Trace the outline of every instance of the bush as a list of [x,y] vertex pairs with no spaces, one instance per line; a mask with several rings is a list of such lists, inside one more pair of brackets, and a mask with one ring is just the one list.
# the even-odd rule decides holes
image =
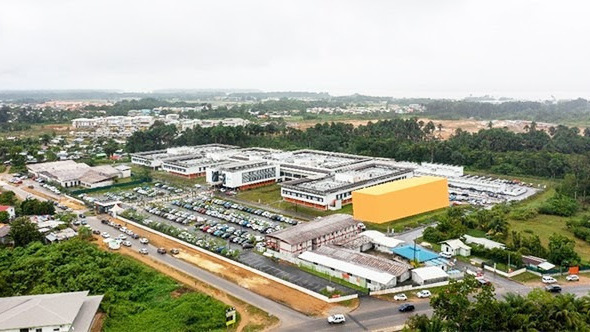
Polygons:
[[562,216],[568,217],[574,215],[578,210],[580,206],[578,202],[574,199],[567,196],[556,193],[554,196],[549,199],[540,207],[539,212],[543,214]]
[[189,291],[178,297],[173,297],[171,293],[180,290],[180,286],[173,280],[124,256],[103,251],[89,243],[76,239],[48,246],[36,242],[24,248],[6,249],[0,250],[0,296],[11,296],[88,290],[91,295],[104,294],[100,308],[106,315],[103,330],[108,331],[225,331],[225,313],[226,305],[206,295]]
[[513,219],[523,221],[529,220],[537,216],[538,214],[537,210],[536,209],[528,208],[518,208],[514,210],[510,213],[510,217]]

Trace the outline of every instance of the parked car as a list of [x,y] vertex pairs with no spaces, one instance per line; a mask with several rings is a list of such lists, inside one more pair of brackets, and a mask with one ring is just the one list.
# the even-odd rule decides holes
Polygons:
[[139,248],[139,253],[145,255],[149,254],[148,253],[148,250],[145,248],[141,248],[140,250]]
[[329,316],[328,319],[327,318],[329,324],[340,324],[345,323],[346,320],[344,315],[342,314],[336,314]]
[[401,293],[402,294],[398,294],[394,295],[394,300],[397,301],[405,301],[407,300],[407,296],[405,294]]
[[568,275],[566,278],[567,281],[578,281],[580,280],[578,275]]
[[165,248],[158,248],[157,251],[159,254],[166,254],[166,252],[167,252]]
[[100,235],[101,233],[101,231],[97,229],[95,229],[91,232],[96,235]]
[[491,282],[488,280],[482,277],[477,278],[476,279],[478,282],[480,287],[486,286],[487,285],[491,285]]
[[550,276],[543,276],[542,278],[542,282],[548,284],[556,283],[557,281],[556,279]]
[[148,244],[149,242],[150,241],[146,238],[142,238],[138,241],[142,244]]
[[110,236],[110,234],[106,232],[104,232],[100,235],[104,238],[109,238]]
[[447,252],[440,252],[439,255],[441,257],[449,259],[452,258],[452,254]]
[[398,311],[403,312],[410,312],[415,310],[415,306],[414,305],[409,303],[405,303],[399,307]]
[[545,286],[546,291],[549,292],[556,293],[560,293],[562,289],[559,285],[556,285],[553,284]]
[[132,245],[133,244],[129,241],[125,241],[121,243],[123,244],[122,245],[126,246],[127,247],[131,247]]
[[430,291],[428,290],[423,290],[417,293],[417,295],[418,298],[427,298],[431,296],[432,295]]
[[179,252],[179,249],[173,248],[170,250],[170,254],[174,255],[179,254],[180,250]]

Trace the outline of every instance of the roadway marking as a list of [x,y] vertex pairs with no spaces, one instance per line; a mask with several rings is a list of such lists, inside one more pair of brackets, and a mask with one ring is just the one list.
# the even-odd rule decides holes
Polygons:
[[348,317],[353,321],[360,327],[364,330],[367,331],[368,331],[368,328],[367,328],[355,318],[351,314],[347,314]]

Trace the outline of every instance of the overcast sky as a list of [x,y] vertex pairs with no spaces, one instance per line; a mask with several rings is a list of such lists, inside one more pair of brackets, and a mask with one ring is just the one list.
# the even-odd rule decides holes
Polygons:
[[486,94],[534,99],[555,96],[559,98],[590,97],[590,3],[586,1],[525,0],[489,1],[367,1],[266,1],[238,0],[234,1],[70,0],[0,0],[0,89],[123,89],[129,91],[175,88],[199,89],[222,88],[260,89],[267,91],[323,91],[338,95],[356,93],[393,96],[456,97]]

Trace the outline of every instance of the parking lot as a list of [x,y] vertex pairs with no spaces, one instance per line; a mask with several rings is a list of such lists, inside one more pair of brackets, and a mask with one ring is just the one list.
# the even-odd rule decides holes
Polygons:
[[280,263],[269,258],[250,251],[244,251],[239,257],[239,261],[247,265],[274,276],[316,292],[319,293],[328,286],[333,287],[344,295],[354,294],[356,291],[325,279],[308,273],[290,264],[282,262]]

